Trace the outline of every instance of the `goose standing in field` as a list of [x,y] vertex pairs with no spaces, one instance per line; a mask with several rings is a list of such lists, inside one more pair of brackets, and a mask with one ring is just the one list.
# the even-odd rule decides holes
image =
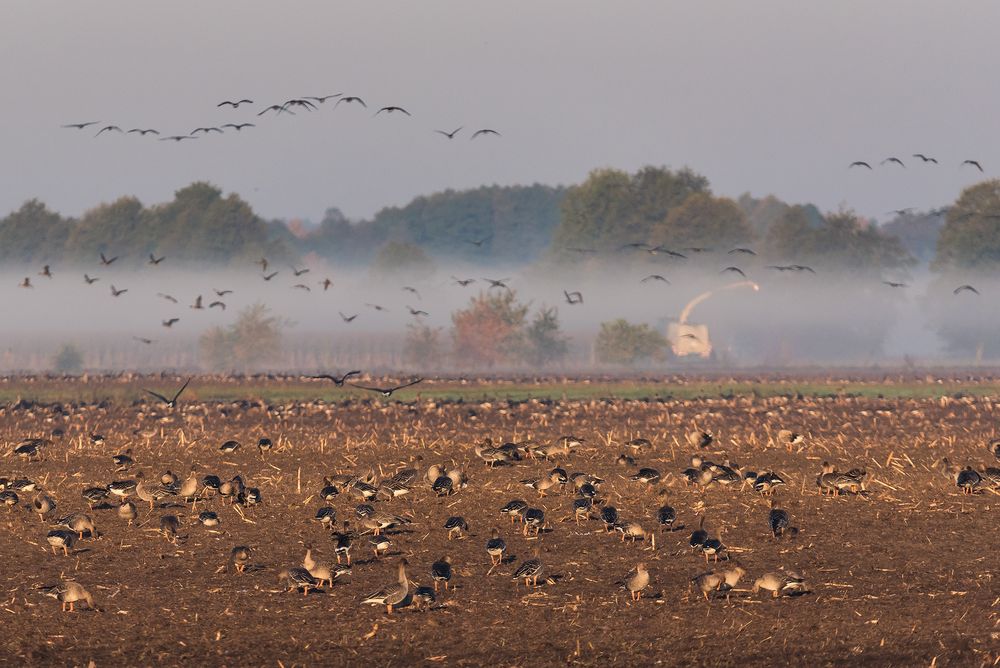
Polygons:
[[252,548],[244,545],[232,547],[225,571],[230,573],[234,570],[239,573],[244,573],[246,568],[252,557]]
[[85,602],[89,610],[96,610],[98,609],[91,594],[81,585],[74,581],[68,581],[57,585],[43,587],[39,590],[45,595],[55,598],[61,602],[63,612],[74,612],[74,604],[81,601]]
[[648,467],[644,467],[629,478],[632,480],[651,485],[653,485],[658,482],[661,478],[659,471],[653,468]]
[[523,579],[526,587],[530,584],[537,588],[538,578],[544,568],[539,556],[539,548],[534,548],[532,558],[522,562],[512,575],[511,579],[519,583]]
[[523,534],[528,535],[530,531],[534,530],[534,535],[537,537],[545,526],[545,517],[544,510],[536,508],[529,508],[524,511],[523,517],[524,525]]
[[707,572],[694,577],[692,581],[701,593],[706,601],[710,600],[710,594],[719,590],[721,586],[725,583],[725,579],[723,575],[713,572]]
[[55,499],[43,493],[38,493],[32,500],[32,508],[34,512],[38,514],[41,521],[44,521],[45,516],[53,512],[57,506]]
[[138,515],[135,505],[130,501],[123,499],[118,508],[117,515],[122,519],[127,520],[129,527],[134,522]]
[[645,563],[639,563],[636,568],[625,580],[623,586],[629,593],[631,601],[638,601],[641,599],[642,591],[649,585],[650,579]]
[[507,514],[512,524],[516,521],[520,520],[523,521],[523,514],[529,507],[527,502],[522,499],[513,499],[498,511],[502,514]]
[[451,556],[445,556],[432,564],[431,572],[435,593],[438,589],[438,582],[443,582],[447,592],[449,585],[452,575]]
[[773,598],[777,598],[783,595],[789,595],[807,593],[808,589],[803,578],[798,574],[790,572],[785,574],[773,572],[769,572],[756,580],[752,589],[753,593],[757,593],[762,589],[770,591]]
[[448,540],[451,540],[456,533],[460,539],[463,535],[463,532],[467,532],[469,529],[469,525],[463,517],[459,516],[451,516],[445,522],[444,527],[447,531]]
[[667,531],[673,531],[673,525],[676,520],[676,512],[672,506],[668,505],[664,505],[657,511],[657,520],[660,525],[666,528]]
[[609,533],[614,530],[619,520],[619,514],[617,508],[614,506],[605,506],[601,509],[600,518],[605,524],[605,530]]
[[1000,439],[992,439],[988,444],[988,449],[993,455],[996,459],[1000,460]]
[[486,550],[491,559],[491,566],[495,566],[501,564],[506,550],[506,543],[500,536],[499,530],[495,527],[491,529],[491,536],[486,545]]
[[77,533],[80,540],[82,540],[85,533],[89,534],[92,538],[99,538],[100,534],[97,530],[92,518],[88,515],[81,513],[74,513],[55,521],[53,526],[69,529]]
[[714,437],[707,432],[696,428],[692,431],[688,432],[686,436],[688,443],[694,447],[703,449],[708,447],[714,441]]
[[307,596],[310,588],[318,588],[318,581],[310,575],[306,569],[299,567],[294,567],[280,572],[278,576],[278,581],[285,584],[288,592],[295,591],[300,588],[303,590],[303,595]]
[[540,497],[546,496],[546,492],[560,484],[561,477],[559,473],[554,471],[547,476],[535,479],[526,479],[519,481],[524,485],[537,491]]
[[970,466],[968,466],[959,472],[956,478],[956,485],[962,490],[963,494],[973,494],[979,491],[984,485],[984,481],[982,476]]
[[345,557],[347,566],[351,565],[350,551],[352,544],[352,535],[349,522],[345,520],[343,524],[343,530],[334,534],[335,553],[338,565],[341,564],[341,559]]
[[176,515],[166,515],[161,517],[159,527],[160,532],[167,541],[176,544],[180,521]]
[[407,560],[405,558],[400,560],[398,567],[398,574],[397,581],[386,586],[370,594],[362,599],[362,603],[376,605],[385,605],[387,609],[387,614],[392,614],[394,608],[400,604],[407,598],[409,591],[409,582],[406,575]]
[[334,572],[329,566],[316,562],[311,553],[311,547],[307,546],[307,550],[302,562],[302,566],[318,581],[320,586],[327,582],[331,588],[333,586]]
[[69,556],[69,551],[75,544],[77,534],[72,531],[61,529],[56,529],[48,532],[46,537],[48,543],[52,549],[53,554],[57,554],[57,549],[60,548],[64,550],[64,556]]
[[772,498],[770,505],[770,509],[768,519],[768,525],[775,539],[782,537],[789,524],[789,516],[786,510],[778,508],[776,500]]

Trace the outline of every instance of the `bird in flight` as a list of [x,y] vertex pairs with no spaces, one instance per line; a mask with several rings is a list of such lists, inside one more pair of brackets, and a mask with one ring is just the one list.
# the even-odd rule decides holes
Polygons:
[[239,132],[243,129],[247,127],[255,127],[255,124],[247,122],[245,123],[240,123],[236,124],[232,123],[223,124],[220,128],[232,128]]
[[182,393],[186,388],[192,379],[190,377],[176,393],[171,399],[168,399],[164,396],[158,393],[145,389],[144,391],[162,401],[170,408],[176,407],[177,400]]
[[121,128],[115,125],[108,125],[101,128],[95,135],[95,137],[98,136],[107,131],[116,131],[122,133]]
[[168,294],[162,293],[157,293],[157,297],[158,296],[162,298],[175,304],[177,304],[178,300],[174,297]]
[[564,290],[564,295],[566,300],[568,304],[572,305],[577,304],[582,304],[584,300],[580,291],[568,292]]
[[867,162],[863,161],[855,161],[850,164],[848,168],[859,167],[864,167],[870,170],[872,169],[871,165]]
[[118,297],[128,291],[128,289],[116,289],[113,283],[110,287],[111,293],[113,297]]
[[958,287],[953,290],[953,294],[957,295],[962,292],[965,291],[971,292],[977,295],[980,295],[979,291],[974,287],[970,285],[966,284]]
[[225,132],[220,128],[216,127],[200,127],[193,130],[188,134],[193,137],[200,132],[208,134],[208,133],[215,132],[221,134]]
[[151,134],[160,135],[159,131],[150,128],[150,129],[133,128],[128,131],[127,130],[127,134],[136,133],[141,134],[139,135],[144,136],[147,134]]
[[909,286],[906,283],[900,282],[887,281],[883,280],[882,283],[892,288],[904,288]]
[[462,279],[452,276],[452,278],[456,284],[462,287],[465,287],[476,281],[474,278]]
[[98,277],[90,277],[87,273],[83,276],[85,281],[88,285],[100,280]]
[[482,247],[483,244],[491,239],[492,239],[492,235],[488,236],[478,240],[462,240],[466,243],[472,245],[476,247]]
[[169,328],[179,321],[179,318],[174,317],[167,320],[162,321],[162,325],[167,328]]
[[135,336],[131,337],[136,341],[147,345],[151,344],[155,341],[154,340],[142,337]]
[[688,247],[682,249],[682,250],[694,253],[702,253],[711,251],[711,249],[706,247]]
[[368,107],[365,102],[360,97],[354,96],[341,96],[335,105],[335,109],[341,102],[352,103],[357,103],[366,108]]
[[927,163],[929,162],[934,164],[938,164],[938,162],[935,158],[926,156],[927,155],[920,153],[912,154],[912,158],[913,157],[919,158],[922,162]]
[[92,121],[94,122],[89,122],[69,124],[60,126],[64,128],[81,129],[81,130],[93,125],[100,123],[100,121]]
[[499,132],[488,128],[486,129],[481,129],[476,131],[471,135],[470,140],[482,135],[490,135],[501,136]]
[[268,260],[264,257],[261,258],[261,259],[255,262],[255,264],[259,264],[261,266],[261,270],[262,272],[266,272],[268,265],[269,265]]
[[172,136],[162,137],[158,140],[163,141],[168,141],[168,140],[172,141],[179,142],[186,139],[197,139],[198,137],[187,135],[174,135]]
[[308,292],[311,292],[311,288],[303,284],[296,284],[292,286],[292,289],[300,289],[304,290]]
[[194,303],[188,308],[199,310],[203,309],[203,300],[202,295],[198,295]]
[[490,283],[489,289],[495,288],[510,289],[505,282],[511,280],[510,278],[494,279],[486,278],[481,279]]
[[214,301],[209,304],[209,308],[219,307],[220,308],[224,311],[226,310],[226,305],[224,302],[220,301],[216,300],[218,301]]
[[425,311],[413,308],[407,305],[407,308],[410,314],[415,317],[424,316],[429,316],[429,313]]
[[165,258],[165,255],[158,258],[152,253],[149,254],[149,259],[148,263],[155,266],[160,264]]
[[725,273],[729,272],[732,273],[736,273],[745,278],[746,278],[746,274],[739,268],[735,266],[729,266],[720,271],[720,273]]
[[415,295],[418,299],[422,299],[421,295],[420,294],[416,288],[409,286],[405,286],[401,288],[404,292],[405,291],[409,292]]
[[811,267],[803,265],[790,265],[790,268],[794,271],[807,271],[814,274],[816,273]]
[[317,101],[321,104],[325,103],[325,102],[330,99],[339,97],[343,94],[339,93],[335,94],[321,96],[305,96],[304,99]]
[[891,214],[895,214],[898,216],[903,216],[907,214],[914,209],[911,207],[901,209],[897,209],[886,212],[886,215]]
[[30,281],[30,277],[25,277],[23,281],[19,284],[19,287],[24,288],[33,288],[33,286]]
[[659,281],[670,285],[670,281],[663,276],[658,274],[652,274],[640,280],[641,283],[646,283],[652,281]]
[[237,101],[226,100],[219,103],[216,107],[230,106],[234,109],[238,108],[243,104],[253,104],[253,101],[249,99],[242,99]]
[[309,268],[297,269],[296,267],[292,266],[293,272],[296,277],[298,277],[304,274],[309,272],[310,270]]
[[980,163],[975,160],[967,159],[962,162],[959,166],[963,166],[967,164],[976,167],[980,172],[984,171]]
[[898,158],[893,156],[890,156],[883,160],[880,164],[891,163],[895,163],[900,166],[905,168],[905,164]]
[[453,139],[459,131],[463,129],[463,127],[459,127],[454,130],[450,133],[442,130],[434,130],[434,132],[443,135],[449,139]]
[[414,385],[423,381],[423,378],[417,378],[417,379],[401,385],[389,388],[378,388],[362,386],[351,383],[347,383],[350,385],[357,388],[380,393],[385,397],[390,397],[394,392]]
[[384,307],[377,304],[369,303],[365,303],[365,305],[370,307],[377,311],[388,311],[388,309]]
[[50,270],[50,266],[48,265],[44,265],[43,269],[39,274],[40,276],[44,276],[51,279],[52,278],[52,274]]
[[110,265],[118,259],[118,256],[111,257],[109,260],[102,251],[100,254],[100,258],[103,265],[108,266]]
[[347,316],[341,312],[338,311],[339,314],[343,321],[347,323],[351,323],[355,319],[358,317],[358,314],[350,315],[352,316]]
[[728,251],[728,254],[745,254],[754,256],[757,254],[753,250],[748,248],[743,247],[739,247]]
[[275,104],[267,107],[258,113],[257,116],[261,116],[270,111],[276,112],[276,114],[285,113],[295,115],[295,113],[283,105],[279,105]]
[[307,99],[298,98],[287,100],[283,105],[286,109],[289,107],[296,106],[301,107],[309,111],[317,110],[317,106]]
[[408,116],[412,115],[405,109],[401,107],[397,106],[386,106],[379,109],[373,116],[376,116],[383,112],[390,114],[396,112],[400,112]]
[[218,297],[223,297],[229,294],[233,293],[233,291],[228,289],[220,290],[216,289],[212,289]]
[[264,275],[263,278],[265,281],[269,281],[275,277],[279,272],[276,271],[269,274]]
[[333,285],[333,281],[329,278],[325,278],[324,280],[319,283],[319,284],[323,286],[324,291],[326,291]]
[[352,370],[339,377],[328,374],[322,374],[311,376],[309,377],[313,379],[327,379],[333,382],[338,387],[343,387],[346,380],[353,376],[363,373],[359,370]]

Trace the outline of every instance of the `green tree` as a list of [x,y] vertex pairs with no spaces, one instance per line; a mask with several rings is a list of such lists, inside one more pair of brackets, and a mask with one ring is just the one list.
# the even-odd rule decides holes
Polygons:
[[433,369],[438,367],[445,356],[444,345],[441,339],[441,328],[432,328],[422,323],[413,323],[408,326],[404,344],[403,357],[405,363],[420,369]]
[[227,328],[215,327],[204,333],[200,339],[200,344],[202,356],[207,365],[214,370],[236,370],[245,371],[261,366],[274,359],[280,352],[284,322],[272,315],[267,307],[259,302],[241,311],[235,323]]
[[661,360],[668,345],[663,335],[645,324],[632,324],[623,318],[603,323],[595,343],[595,353],[598,360],[605,364],[630,365],[647,360]]
[[468,308],[452,313],[452,324],[453,354],[460,365],[476,367],[492,367],[498,364],[516,362],[523,348],[523,329],[529,306],[519,303],[513,290],[482,293],[472,299]]
[[742,211],[736,203],[729,199],[716,197],[704,192],[696,192],[687,197],[682,203],[672,209],[661,223],[654,226],[650,233],[649,243],[654,246],[661,245],[671,248],[681,248],[690,246],[727,248],[748,242],[753,236]]
[[423,279],[432,275],[435,270],[435,264],[423,249],[416,245],[410,243],[391,241],[383,245],[379,250],[372,264],[371,271],[374,276],[382,278],[395,279]]
[[0,262],[29,263],[58,260],[62,258],[65,245],[73,224],[70,219],[64,219],[57,213],[50,211],[45,204],[35,198],[24,203],[21,208],[0,220]]
[[1000,266],[1000,180],[988,180],[965,189],[951,208],[947,211],[946,222],[939,236],[933,268],[940,271],[961,270],[995,269]]
[[525,361],[535,367],[539,367],[561,361],[566,355],[568,351],[568,338],[562,334],[558,319],[558,310],[554,307],[539,309],[531,323],[524,332],[524,349],[522,354]]
[[82,352],[75,346],[71,344],[64,344],[53,358],[53,367],[56,372],[66,374],[75,374],[80,372],[83,368],[84,360]]

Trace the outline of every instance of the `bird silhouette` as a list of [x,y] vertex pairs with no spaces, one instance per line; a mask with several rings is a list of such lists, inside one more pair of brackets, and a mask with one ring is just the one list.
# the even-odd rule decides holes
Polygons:
[[100,123],[102,121],[94,121],[90,122],[76,123],[64,125],[60,126],[63,128],[81,129],[81,130],[93,125]]
[[87,284],[92,284],[100,280],[98,277],[91,277],[87,274],[84,274],[84,279]]
[[111,257],[109,260],[102,251],[100,254],[100,258],[103,265],[108,266],[115,262],[118,258],[118,256]]
[[209,133],[214,132],[222,134],[224,132],[221,128],[217,127],[200,127],[196,128],[189,133],[192,137],[198,134],[199,132],[208,134]]
[[198,295],[195,301],[189,308],[197,310],[203,309],[203,299],[202,295]]
[[273,272],[270,274],[264,275],[263,278],[265,281],[269,281],[275,277],[279,272],[275,271],[277,272]]
[[751,249],[743,247],[739,247],[731,250],[726,254],[745,254],[753,256],[756,256],[756,253]]
[[151,339],[146,338],[142,337],[135,336],[131,337],[136,341],[148,345],[153,343],[154,341]]
[[353,376],[363,373],[359,370],[352,370],[339,377],[328,374],[322,374],[311,376],[309,377],[313,379],[327,379],[333,382],[338,387],[343,387],[346,380]]
[[149,255],[149,265],[158,265],[165,259],[165,255],[158,258],[151,252]]
[[158,393],[145,389],[144,391],[162,401],[170,408],[176,407],[177,400],[186,388],[192,379],[190,377],[173,396],[170,400]]
[[913,210],[911,206],[903,209],[897,209],[886,212],[886,215],[891,214],[895,214],[898,216],[903,216],[907,214]]
[[383,112],[390,114],[397,112],[400,112],[408,116],[412,115],[405,109],[401,107],[397,106],[386,106],[381,108],[372,115],[376,116]]
[[296,284],[292,286],[292,289],[300,289],[304,290],[308,292],[311,292],[311,288],[303,284]]
[[366,103],[360,97],[354,96],[341,96],[335,105],[335,109],[341,102],[352,103],[358,103],[363,107],[367,108]]
[[488,236],[478,240],[463,240],[463,242],[472,245],[476,247],[482,247],[483,244],[492,239],[492,235]]
[[118,297],[128,291],[128,289],[116,289],[113,283],[110,287],[111,293],[113,297]]
[[906,283],[889,281],[883,280],[882,283],[892,288],[904,288],[909,286]]
[[232,294],[233,292],[232,290],[226,289],[222,290],[214,289],[213,290],[218,297],[223,297],[227,295],[228,294]]
[[168,294],[162,293],[157,293],[157,297],[158,296],[162,298],[175,304],[177,304],[178,300],[174,297]]
[[221,128],[232,128],[239,132],[243,129],[249,127],[255,127],[255,124],[247,122],[235,124],[233,123],[222,124]]
[[292,266],[293,272],[295,277],[298,277],[306,273],[310,272],[310,268],[297,269],[296,267]]
[[963,161],[960,165],[960,167],[968,164],[977,168],[980,172],[984,171],[980,163],[976,160],[967,159]]
[[454,130],[450,133],[442,130],[434,130],[434,132],[443,135],[449,139],[453,139],[459,131],[464,128],[460,127]]
[[167,320],[162,321],[162,325],[167,328],[168,328],[172,327],[175,323],[179,322],[179,318],[174,317],[176,318],[171,318]]
[[958,287],[953,290],[953,294],[957,295],[962,292],[965,291],[971,292],[977,295],[980,295],[979,291],[974,287],[970,285],[966,284]]
[[566,300],[568,304],[572,305],[577,304],[582,304],[584,300],[580,291],[568,292],[564,290],[564,295]]
[[488,128],[486,129],[481,129],[476,131],[471,135],[470,140],[474,139],[479,136],[484,135],[490,135],[501,136],[499,132]]
[[23,281],[19,284],[19,287],[24,288],[31,288],[35,287],[31,284],[30,277],[25,277]]
[[234,109],[238,108],[243,104],[253,104],[253,101],[249,99],[242,99],[237,101],[226,100],[219,103],[216,107],[230,106]]
[[319,284],[323,286],[324,291],[326,291],[333,285],[333,281],[329,278],[325,278],[324,280],[319,283]]
[[422,298],[419,292],[416,288],[409,286],[405,286],[401,288],[401,290],[409,292],[415,295],[418,299],[422,299]]
[[511,280],[510,278],[494,279],[486,278],[481,279],[490,283],[489,289],[495,288],[510,289],[505,282]]
[[322,96],[305,96],[304,100],[305,99],[312,100],[320,103],[321,104],[325,103],[327,100],[339,97],[343,94],[338,93],[334,94]]
[[94,136],[96,137],[107,131],[115,131],[119,133],[123,132],[121,128],[115,125],[108,125],[101,128]]
[[465,287],[475,282],[475,278],[459,279],[453,275],[451,277],[454,281],[454,283],[462,287]]
[[922,162],[927,163],[929,162],[934,164],[938,164],[938,162],[935,158],[926,156],[925,154],[919,153],[915,153],[917,154],[912,154],[912,158],[913,157],[919,158]]
[[267,107],[258,113],[257,114],[258,117],[261,116],[270,111],[274,111],[276,114],[285,113],[295,115],[295,113],[287,108],[283,105],[274,104]]
[[370,307],[377,311],[383,312],[384,311],[388,312],[388,309],[380,305],[372,303],[365,303],[365,305]]
[[153,134],[158,135],[161,133],[157,130],[153,129],[148,129],[134,128],[127,131],[127,134],[136,133],[141,134],[139,135],[144,136],[147,134]]
[[44,265],[44,266],[41,272],[39,272],[39,275],[42,276],[52,279],[52,274],[49,265]]
[[158,141],[170,141],[179,142],[188,139],[199,139],[195,136],[185,135],[174,135],[172,136],[161,137]]
[[659,281],[670,285],[670,281],[663,276],[658,274],[652,274],[647,276],[639,281],[642,283],[646,283],[652,281]]
[[307,99],[301,98],[294,98],[286,101],[282,106],[286,108],[295,106],[303,108],[310,112],[318,109],[312,102]]
[[268,261],[265,257],[261,257],[260,260],[256,261],[255,264],[260,264],[262,272],[266,272],[269,265]]
[[358,317],[358,314],[350,315],[352,316],[347,316],[341,312],[338,311],[339,314],[343,321],[347,323],[351,323],[355,319]]
[[883,160],[882,160],[880,164],[890,163],[894,163],[900,166],[905,168],[905,164],[898,158],[893,156],[890,156]]
[[418,378],[407,383],[389,388],[379,388],[363,386],[351,383],[347,383],[356,388],[379,393],[388,398],[395,392],[402,389],[412,386],[423,381],[423,378]]
[[868,168],[870,171],[872,168],[870,164],[864,161],[855,161],[850,164],[848,168],[859,167],[863,167]]
[[407,306],[407,308],[411,316],[417,317],[422,316],[429,316],[429,313],[425,311],[417,309]]
[[746,278],[746,274],[739,268],[735,266],[729,266],[720,271],[720,273],[736,273],[745,278]]
[[214,301],[209,304],[209,308],[213,308],[217,307],[222,309],[224,312],[226,309],[226,305],[224,302],[220,301],[216,300],[218,301]]

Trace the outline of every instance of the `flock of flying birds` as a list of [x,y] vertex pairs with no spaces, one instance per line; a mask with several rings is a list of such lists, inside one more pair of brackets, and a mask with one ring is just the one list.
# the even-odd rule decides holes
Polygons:
[[[195,128],[186,134],[161,135],[160,131],[154,128],[136,127],[126,130],[119,125],[111,123],[102,125],[102,121],[89,121],[66,124],[61,127],[69,129],[85,130],[99,126],[94,136],[96,138],[106,133],[113,134],[135,134],[139,136],[154,135],[161,141],[171,141],[176,143],[214,134],[224,134],[227,129],[238,132],[257,126],[252,122],[231,122],[219,125],[203,126]],[[306,96],[290,99],[280,104],[270,104],[256,113],[257,118],[270,114],[277,116],[283,114],[294,115],[298,112],[314,112],[329,101],[337,100],[333,105],[334,110],[342,103],[361,107],[367,109],[368,105],[361,97],[339,93],[320,96]],[[372,116],[378,116],[382,114],[413,116],[408,110],[399,105],[388,105],[379,108]],[[217,108],[228,108],[235,110],[244,105],[253,105],[255,101],[245,98],[237,100],[225,100],[217,104]],[[480,128],[471,133],[470,139],[486,136],[501,136],[499,132],[490,128]],[[432,131],[452,141],[463,130],[464,125],[450,131],[436,129]]]

